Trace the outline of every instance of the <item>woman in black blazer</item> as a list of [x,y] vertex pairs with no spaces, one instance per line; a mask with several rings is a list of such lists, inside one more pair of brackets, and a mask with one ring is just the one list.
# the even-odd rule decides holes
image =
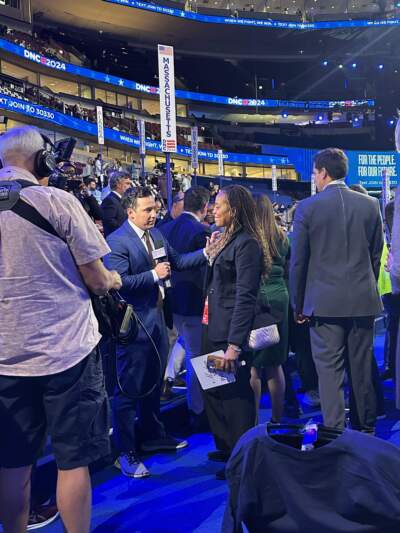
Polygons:
[[[255,205],[251,195],[247,189],[238,185],[231,185],[221,190],[216,199],[214,213],[216,226],[224,228],[224,232],[208,246],[209,264],[206,281],[206,303],[203,321],[203,354],[219,350],[224,350],[225,370],[236,370],[236,382],[204,392],[206,410],[217,451],[209,454],[210,459],[221,460],[227,459],[240,436],[255,424],[256,413],[254,396],[250,383],[250,372],[252,352],[246,349],[248,337],[251,330],[256,310],[256,302],[262,274],[268,273],[271,263],[264,236],[260,234],[255,217]],[[240,360],[246,360],[246,366],[237,365]]]

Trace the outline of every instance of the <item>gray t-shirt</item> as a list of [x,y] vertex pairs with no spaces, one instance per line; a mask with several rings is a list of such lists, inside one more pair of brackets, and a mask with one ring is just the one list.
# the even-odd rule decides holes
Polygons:
[[101,338],[88,291],[76,266],[89,263],[106,255],[110,250],[104,239],[79,202],[73,195],[52,187],[42,187],[28,171],[15,167],[7,167],[0,170],[0,181],[21,179],[33,182],[39,186],[27,187],[21,191],[21,198],[33,206],[53,226],[60,236],[66,240],[68,246],[60,239],[49,234],[11,211],[0,212],[0,375],[19,376],[37,376],[54,374],[65,370],[77,364],[91,352]]

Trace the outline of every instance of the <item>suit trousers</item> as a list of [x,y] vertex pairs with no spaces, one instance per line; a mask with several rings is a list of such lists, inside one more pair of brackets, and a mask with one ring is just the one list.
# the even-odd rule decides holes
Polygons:
[[[117,363],[119,380],[124,393],[117,384],[115,389],[113,407],[113,413],[114,441],[117,448],[120,452],[135,451],[139,442],[165,437],[165,430],[160,418],[160,398],[161,384],[164,373],[168,351],[168,338],[162,310],[156,310],[153,325],[147,327],[160,354],[161,364],[149,339],[140,326],[137,339],[131,344],[126,346],[118,345],[117,350]],[[139,421],[138,426],[139,434],[137,439],[135,427],[135,419],[137,415]],[[136,398],[148,392],[154,386],[153,392],[142,398]]]
[[[243,434],[255,425],[256,415],[256,409],[254,393],[250,385],[250,377],[251,359],[252,353],[242,352],[241,359],[245,359],[247,364],[238,368],[235,382],[219,387],[203,391],[204,403],[207,416],[217,449],[226,452],[230,454],[236,443]],[[202,353],[205,354],[220,350],[226,351],[227,347],[227,343],[215,343],[208,340],[207,331],[207,327],[203,326],[202,343]]]
[[373,358],[374,317],[370,317],[334,318],[313,317],[310,330],[312,352],[319,379],[319,391],[324,422],[325,426],[341,429],[345,428],[345,409],[344,386],[346,368],[348,374],[350,389],[350,419],[352,428],[373,433],[376,421],[376,395],[372,380]]
[[400,295],[389,293],[382,296],[382,300],[387,318],[387,324],[385,336],[384,351],[384,358],[385,368],[395,373],[396,349],[399,326],[400,310]]
[[189,410],[197,414],[201,414],[204,409],[204,405],[202,392],[200,384],[191,363],[191,359],[201,355],[202,331],[202,317],[198,316],[186,316],[174,314],[173,319],[180,336],[183,340],[186,356],[187,382],[187,400]]

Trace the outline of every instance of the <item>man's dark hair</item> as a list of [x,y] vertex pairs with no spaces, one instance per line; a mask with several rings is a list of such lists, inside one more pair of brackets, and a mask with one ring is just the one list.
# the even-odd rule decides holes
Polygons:
[[137,187],[128,189],[123,196],[121,201],[122,207],[126,210],[130,208],[135,210],[137,206],[137,200],[140,198],[154,197],[153,193],[150,187],[142,186],[144,187]]
[[194,186],[185,191],[184,196],[184,210],[193,213],[195,213],[203,210],[209,201],[210,199],[210,193],[205,187],[199,186]]
[[349,188],[354,191],[363,194],[367,195],[369,194],[366,188],[364,187],[360,184],[351,184]]
[[131,177],[129,173],[125,171],[111,171],[108,176],[109,178],[109,182],[110,190],[112,191],[116,189],[118,185],[119,182],[124,179],[131,179]]
[[334,180],[344,179],[348,172],[348,159],[346,155],[342,150],[335,148],[327,148],[317,153],[314,158],[314,164],[316,169],[320,170],[324,168],[329,176]]
[[88,176],[84,177],[83,178],[83,183],[87,186],[92,182],[96,183],[97,185],[97,181],[94,177]]
[[178,203],[184,199],[184,197],[182,197],[183,192],[179,190],[173,197],[172,200],[172,204],[174,204]]

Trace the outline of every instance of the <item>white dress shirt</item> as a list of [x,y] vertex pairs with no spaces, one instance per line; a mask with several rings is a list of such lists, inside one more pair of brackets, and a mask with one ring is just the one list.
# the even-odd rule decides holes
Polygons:
[[[136,225],[128,218],[128,222],[139,238],[143,245],[147,254],[148,254],[148,250],[145,238],[145,230],[143,230]],[[153,276],[154,282],[158,283],[163,299],[165,295],[165,292],[162,280],[160,280],[155,269],[151,270]],[[149,230],[149,236],[152,249],[153,250],[155,249],[153,239]]]

